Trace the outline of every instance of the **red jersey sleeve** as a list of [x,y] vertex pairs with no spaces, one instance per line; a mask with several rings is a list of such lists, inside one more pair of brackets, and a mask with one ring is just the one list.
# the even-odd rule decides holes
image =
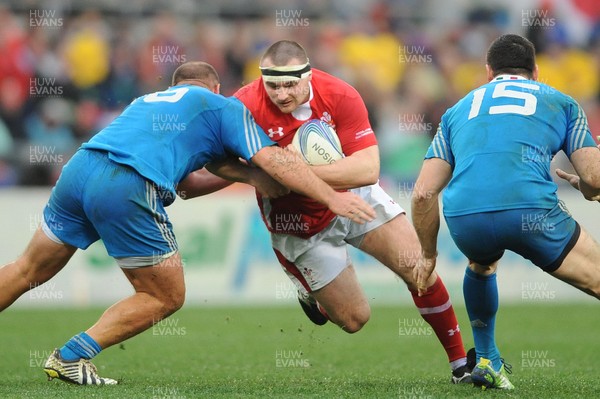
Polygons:
[[367,109],[360,95],[355,89],[348,85],[344,94],[341,94],[337,102],[336,110],[334,114],[337,116],[336,121],[336,131],[341,142],[343,151],[345,155],[350,155],[360,150],[377,144],[376,137],[369,122]]

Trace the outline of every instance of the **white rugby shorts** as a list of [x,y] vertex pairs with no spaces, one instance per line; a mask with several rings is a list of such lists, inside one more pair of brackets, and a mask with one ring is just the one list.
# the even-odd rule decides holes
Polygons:
[[336,278],[351,262],[348,252],[348,244],[359,248],[365,234],[391,220],[400,214],[406,211],[398,204],[377,184],[349,190],[358,195],[375,209],[377,216],[373,221],[362,224],[355,223],[344,217],[336,216],[325,229],[308,239],[304,239],[293,235],[271,233],[272,245],[281,264],[288,276],[300,290],[305,290],[309,292],[320,289]]

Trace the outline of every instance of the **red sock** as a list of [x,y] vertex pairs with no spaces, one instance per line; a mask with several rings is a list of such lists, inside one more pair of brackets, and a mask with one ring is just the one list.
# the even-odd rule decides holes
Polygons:
[[427,291],[423,296],[419,297],[416,291],[411,291],[414,302],[423,318],[432,328],[446,351],[450,362],[466,357],[461,335],[457,320],[446,288],[439,276],[437,280]]

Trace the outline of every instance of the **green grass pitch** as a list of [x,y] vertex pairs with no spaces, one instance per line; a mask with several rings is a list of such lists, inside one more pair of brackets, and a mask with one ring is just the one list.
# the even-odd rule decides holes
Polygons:
[[[311,325],[298,307],[231,308],[227,307],[186,307],[150,330],[102,353],[95,360],[100,374],[121,380],[118,386],[82,387],[66,384],[57,380],[47,381],[41,367],[50,350],[93,323],[101,313],[100,309],[71,310],[38,310],[10,309],[0,314],[0,338],[2,353],[0,364],[0,398],[142,398],[165,399],[222,398],[384,398],[411,399],[462,398],[600,398],[599,358],[600,354],[600,321],[598,307],[590,304],[578,305],[540,304],[501,306],[498,321],[497,335],[502,354],[513,367],[512,381],[516,387],[516,391],[482,391],[469,386],[452,386],[446,356],[428,326],[423,324],[414,308],[374,307],[370,322],[357,334],[349,335],[330,324],[320,327]],[[464,308],[456,308],[466,346],[472,346],[472,337]]]

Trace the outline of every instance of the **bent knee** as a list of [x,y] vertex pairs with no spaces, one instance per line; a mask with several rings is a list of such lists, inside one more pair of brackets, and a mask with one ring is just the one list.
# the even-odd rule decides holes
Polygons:
[[173,312],[174,312],[180,309],[183,305],[185,301],[185,289],[180,290],[175,294],[170,296],[168,302],[168,308]]
[[174,313],[182,307],[185,301],[185,289],[177,289],[167,295],[161,296],[160,298],[156,298],[161,302],[161,312],[164,318]]
[[367,306],[353,313],[346,319],[341,327],[344,331],[351,334],[360,331],[365,324],[369,321],[370,317],[370,308]]

